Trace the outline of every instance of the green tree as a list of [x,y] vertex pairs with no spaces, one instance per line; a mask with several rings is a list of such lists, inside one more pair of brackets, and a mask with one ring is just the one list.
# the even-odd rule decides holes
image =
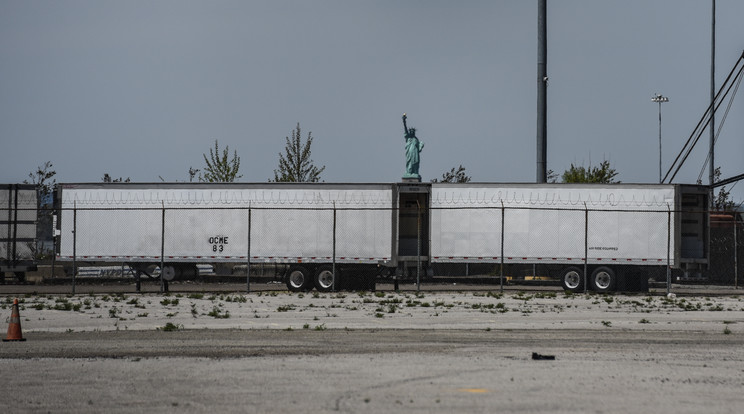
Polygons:
[[131,182],[131,179],[129,177],[125,179],[121,177],[115,179],[111,177],[108,173],[104,173],[104,175],[102,178],[102,182],[107,183],[118,183],[122,182],[127,183]]
[[35,171],[28,174],[30,180],[24,180],[24,183],[35,185],[37,194],[37,225],[36,227],[37,235],[35,243],[29,243],[29,247],[33,249],[34,255],[39,259],[44,259],[46,254],[53,252],[44,250],[44,241],[52,241],[52,230],[53,214],[52,209],[52,197],[56,180],[54,177],[56,174],[51,161],[47,161],[42,166],[38,166]]
[[[730,199],[730,191],[726,190],[725,186],[721,186],[718,193],[714,194],[713,201],[713,210],[722,211],[732,211],[736,208],[736,203]],[[720,181],[721,172],[719,167],[714,168],[714,182]]]
[[274,182],[320,182],[320,174],[324,171],[325,166],[318,168],[311,158],[311,146],[313,139],[309,131],[304,145],[301,138],[301,129],[298,121],[296,128],[292,132],[292,138],[286,137],[285,154],[279,153],[279,166],[278,170],[274,170]]
[[556,173],[551,169],[549,169],[546,174],[547,176],[547,182],[552,184],[557,182],[558,174]]
[[[229,147],[225,146],[224,150],[220,154],[218,140],[215,140],[214,150],[210,149],[209,158],[205,153],[203,156],[206,166],[204,167],[203,174],[199,173],[199,181],[204,182],[232,182],[243,176],[238,174],[240,165],[240,159],[235,150],[232,159],[229,158]],[[190,174],[195,173],[193,169],[190,169]]]
[[36,170],[28,174],[30,180],[24,180],[24,183],[29,184],[35,184],[40,203],[45,199],[51,196],[53,188],[56,184],[56,180],[54,177],[57,173],[53,169],[53,165],[51,161],[47,161],[42,166],[38,166]]
[[466,183],[471,181],[471,177],[465,174],[466,168],[460,165],[457,169],[453,167],[450,171],[443,174],[441,181],[435,178],[430,181],[434,183],[438,182],[449,183]]
[[616,181],[615,178],[618,174],[615,169],[610,167],[610,162],[606,160],[601,163],[599,167],[592,167],[590,164],[588,168],[581,166],[577,167],[572,163],[569,169],[564,172],[562,176],[562,182],[567,183],[620,183],[620,181]]

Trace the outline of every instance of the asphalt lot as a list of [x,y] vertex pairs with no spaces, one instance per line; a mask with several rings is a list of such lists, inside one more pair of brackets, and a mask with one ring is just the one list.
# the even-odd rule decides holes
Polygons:
[[[398,291],[317,293],[290,293],[280,289],[214,292],[129,293],[25,294],[19,297],[25,342],[0,342],[0,369],[6,379],[0,405],[20,412],[387,412],[416,411],[438,413],[465,412],[572,412],[739,413],[744,405],[744,298],[736,292],[715,296],[710,289],[697,288],[697,293],[668,298],[664,295],[568,295],[551,287],[501,292],[496,289],[418,291],[414,289]],[[0,312],[6,324],[14,294],[0,293]],[[532,360],[532,353],[554,356],[555,360]]]

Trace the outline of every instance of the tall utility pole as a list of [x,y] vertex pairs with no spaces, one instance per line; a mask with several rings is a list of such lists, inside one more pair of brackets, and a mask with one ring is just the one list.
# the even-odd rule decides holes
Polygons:
[[712,0],[712,16],[711,39],[711,83],[710,87],[711,109],[710,134],[709,159],[710,159],[709,170],[709,184],[711,187],[710,206],[712,206],[713,200],[713,193],[712,186],[714,183],[715,178],[714,173],[715,169],[714,156],[715,130],[715,59],[715,7],[716,1]]
[[537,76],[538,89],[537,98],[537,166],[536,183],[547,183],[547,131],[546,124],[547,116],[546,91],[548,79],[547,74],[547,31],[546,0],[538,0],[538,53]]
[[659,183],[662,183],[662,144],[661,111],[661,104],[669,101],[669,98],[657,93],[651,98],[652,102],[657,102],[659,105],[658,117],[659,119],[659,134],[658,132],[659,140]]

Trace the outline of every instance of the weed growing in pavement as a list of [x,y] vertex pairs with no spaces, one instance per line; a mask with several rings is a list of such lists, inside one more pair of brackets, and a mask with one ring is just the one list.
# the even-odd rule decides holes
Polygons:
[[277,308],[277,312],[287,312],[296,309],[296,307],[295,306],[290,304],[291,305],[280,306]]
[[227,296],[225,299],[226,302],[243,303],[245,303],[249,300],[244,296],[241,295],[237,296],[232,296],[234,297]]
[[188,295],[187,298],[192,299],[203,299],[204,295],[203,293],[192,293]]
[[164,332],[178,331],[184,328],[183,325],[177,325],[170,322],[167,322],[165,326],[157,328],[155,329],[159,330],[166,331]]
[[650,321],[647,319],[644,318],[639,321],[640,324],[650,324]]
[[302,326],[304,327],[302,328],[306,330],[309,329],[309,324],[305,324]]
[[519,291],[514,297],[513,295],[513,299],[518,300],[522,300],[526,302],[532,299],[534,297],[531,295],[529,295],[522,291]]
[[[73,305],[67,301],[65,300],[62,302],[56,303],[53,309],[55,310],[66,311],[70,311],[73,309]],[[111,316],[114,317],[116,316]]]
[[109,317],[112,318],[116,318],[120,317],[118,315],[119,309],[115,307],[113,307],[109,309]]
[[604,319],[601,323],[606,327],[610,327],[612,326],[612,322],[608,321],[604,321]]
[[318,325],[313,328],[317,331],[322,331],[326,330],[326,328],[325,324],[320,324],[322,325]]
[[198,312],[196,308],[196,304],[194,303],[192,303],[191,306],[191,311],[192,317],[197,318],[198,316]]
[[206,315],[213,317],[217,319],[226,319],[230,317],[229,311],[225,311],[224,313],[220,310],[218,306],[214,306],[212,310]]
[[160,303],[161,305],[166,306],[170,305],[175,306],[179,304],[179,299],[172,299],[164,298]]
[[727,325],[726,327],[725,325],[725,328],[723,332],[724,334],[728,335],[732,333],[732,332]]

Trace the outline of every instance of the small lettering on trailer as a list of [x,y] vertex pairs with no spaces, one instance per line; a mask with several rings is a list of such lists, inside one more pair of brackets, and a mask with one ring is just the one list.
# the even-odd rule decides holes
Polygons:
[[225,247],[228,243],[228,236],[219,235],[217,236],[209,237],[208,241],[212,248],[212,252],[224,252]]

